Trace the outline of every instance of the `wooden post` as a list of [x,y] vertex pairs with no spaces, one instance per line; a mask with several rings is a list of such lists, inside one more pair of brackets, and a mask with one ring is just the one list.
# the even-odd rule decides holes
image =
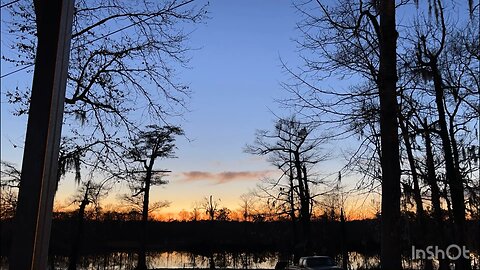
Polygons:
[[13,235],[9,264],[11,269],[15,270],[38,269],[46,269],[47,265],[53,203],[57,176],[58,159],[63,113],[70,47],[73,12],[73,0],[35,0],[35,8],[38,39],[33,82],[25,144],[20,185],[17,208],[14,222]]

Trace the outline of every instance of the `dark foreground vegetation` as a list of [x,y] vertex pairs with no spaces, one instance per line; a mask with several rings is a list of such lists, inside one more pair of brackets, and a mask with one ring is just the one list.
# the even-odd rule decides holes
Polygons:
[[[192,221],[184,222],[176,221],[166,222],[150,221],[148,225],[149,237],[147,241],[147,248],[153,251],[172,250],[193,252],[197,254],[228,251],[232,252],[243,251],[253,252],[274,251],[289,254],[293,250],[291,230],[292,224],[287,221],[253,222],[225,221]],[[342,241],[347,251],[354,251],[364,254],[378,254],[380,249],[380,219],[376,219],[347,221],[345,225],[346,237],[342,239],[340,222],[328,220],[313,220],[311,234],[314,253],[321,254],[336,255],[342,253]],[[139,231],[142,227],[141,221],[106,220],[99,221],[90,220],[85,222],[85,231],[79,249],[80,253],[85,255],[103,252],[124,251],[133,251],[137,249],[139,244]],[[75,233],[76,220],[67,218],[53,220],[52,235],[50,249],[51,254],[68,256]],[[404,224],[402,232],[398,232],[402,239],[401,246],[405,257],[411,257],[411,246],[416,244],[415,239],[420,239],[417,226],[405,216],[402,220]],[[468,249],[477,253],[480,249],[480,227],[478,221],[467,221],[467,245]],[[11,220],[2,220],[1,225],[1,256],[8,254],[11,237],[12,224]],[[432,230],[427,236],[433,245],[437,244],[438,232]]]

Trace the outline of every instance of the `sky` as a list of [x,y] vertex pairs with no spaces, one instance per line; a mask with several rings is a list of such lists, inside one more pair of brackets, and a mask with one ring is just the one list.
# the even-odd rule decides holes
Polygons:
[[[279,174],[264,158],[251,155],[243,152],[245,145],[253,142],[256,129],[273,129],[275,117],[272,112],[284,116],[289,114],[274,101],[288,96],[279,83],[288,81],[288,76],[282,71],[280,58],[290,66],[295,67],[301,65],[297,47],[293,39],[299,35],[295,27],[299,19],[299,15],[289,0],[214,0],[209,2],[209,18],[203,23],[196,26],[190,37],[189,44],[191,48],[199,48],[190,52],[191,60],[188,69],[182,70],[179,76],[182,81],[188,83],[193,93],[188,105],[190,112],[185,115],[181,124],[187,137],[179,137],[177,143],[176,159],[163,160],[157,161],[157,168],[171,170],[167,185],[154,188],[151,195],[152,200],[167,200],[171,202],[170,207],[162,211],[173,213],[182,210],[192,210],[195,203],[210,195],[221,200],[220,205],[234,209],[239,207],[241,195],[250,191],[265,177],[274,177]],[[20,165],[23,152],[22,148],[26,126],[26,116],[17,117],[12,115],[13,107],[6,102],[5,91],[17,87],[30,87],[32,73],[20,72],[1,79],[1,159]],[[73,179],[68,178],[61,181],[55,203],[63,205],[67,204],[76,188]],[[321,172],[328,173],[337,170],[341,165],[336,161],[330,161],[322,164]],[[2,54],[14,53],[5,46],[10,37],[2,26]],[[1,74],[5,74],[15,69],[2,59]],[[331,81],[329,87],[336,84],[343,85],[341,81]],[[113,202],[116,197],[110,196],[106,203]],[[7,15],[2,8],[3,20]],[[116,191],[121,192],[121,186]]]
[[171,184],[157,192],[161,194],[169,189],[175,190],[174,194],[184,193],[181,197],[176,196],[177,200],[185,200],[189,208],[188,202],[192,197],[198,200],[209,195],[222,199],[221,203],[234,208],[239,206],[239,196],[254,188],[261,177],[276,175],[274,169],[264,159],[243,153],[242,149],[248,143],[253,143],[255,129],[273,127],[274,116],[270,110],[277,111],[278,106],[273,100],[286,96],[280,86],[280,82],[287,79],[280,66],[280,57],[297,61],[295,44],[291,40],[295,35],[296,15],[290,1],[211,1],[209,8],[211,18],[192,35],[191,43],[202,45],[201,49],[194,52],[191,64],[193,69],[183,73],[194,92],[191,107],[192,112],[187,116],[188,121],[184,126],[187,136],[191,136],[192,142],[183,142],[179,144],[178,159],[165,161],[173,171]]
[[[185,121],[181,123],[187,138],[179,137],[177,143],[176,159],[157,161],[157,168],[172,170],[167,186],[153,188],[152,199],[171,201],[171,205],[166,211],[191,210],[194,203],[210,195],[221,200],[221,205],[231,208],[238,208],[240,195],[254,189],[261,178],[278,175],[275,169],[263,158],[244,153],[243,149],[247,143],[253,143],[255,130],[272,128],[275,117],[271,111],[282,114],[274,100],[287,96],[279,84],[288,78],[281,68],[280,57],[289,64],[298,62],[295,43],[291,40],[296,36],[295,24],[298,19],[296,12],[289,0],[237,1],[210,1],[208,8],[209,18],[205,22],[196,26],[190,37],[189,44],[191,48],[199,48],[190,52],[191,60],[189,64],[190,68],[181,71],[179,77],[184,82],[188,83],[193,93],[188,105],[190,112],[185,115]],[[22,147],[26,126],[26,116],[12,116],[13,107],[6,102],[5,91],[14,87],[29,87],[31,83],[31,73],[21,72],[2,79],[1,138],[1,159],[20,165],[23,151]],[[72,179],[67,178],[61,182],[56,198],[56,203],[66,203],[76,189]],[[15,69],[2,61],[2,75]],[[3,53],[9,53],[5,40],[1,42]],[[3,28],[1,37],[7,36]],[[6,16],[2,9],[2,16]]]

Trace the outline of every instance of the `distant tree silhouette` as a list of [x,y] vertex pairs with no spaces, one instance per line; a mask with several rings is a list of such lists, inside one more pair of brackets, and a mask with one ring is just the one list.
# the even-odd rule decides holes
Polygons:
[[203,207],[202,206],[202,202],[200,201],[196,201],[192,203],[192,209],[193,207],[191,214],[191,219],[192,221],[196,221],[202,219],[202,216],[201,211]]
[[206,196],[204,199],[202,203],[202,207],[205,211],[205,213],[208,217],[209,220],[212,221],[216,219],[219,209],[219,199],[215,200],[214,200],[212,195],[211,195],[207,198]]
[[[220,199],[215,200],[211,194],[209,197],[205,197],[202,203],[202,208],[204,209],[209,221],[208,229],[207,233],[212,236],[215,234],[213,227],[214,223],[214,222],[217,218],[220,212],[219,205]],[[211,269],[215,269],[215,263],[213,250],[214,248],[213,244],[210,241],[205,247],[205,253],[206,251],[208,257],[209,267]]]
[[68,269],[73,270],[77,269],[78,255],[79,250],[81,246],[81,241],[84,235],[84,225],[86,209],[88,205],[93,204],[96,212],[100,212],[100,199],[108,194],[110,187],[109,185],[110,179],[107,179],[99,183],[97,183],[92,179],[86,181],[81,183],[81,188],[77,192],[77,193],[74,197],[73,203],[78,204],[79,206],[77,214],[77,225],[74,232],[72,239],[73,239],[70,252]]
[[[270,186],[262,189],[267,197],[267,202],[277,209],[277,214],[287,214],[294,225],[296,221],[298,211],[298,218],[302,227],[302,253],[309,253],[310,225],[312,210],[312,205],[317,194],[312,194],[311,186],[319,183],[311,179],[308,170],[314,165],[321,161],[326,159],[327,155],[322,155],[319,151],[322,144],[326,143],[327,138],[313,138],[312,134],[316,126],[303,123],[293,117],[278,120],[273,131],[259,130],[256,133],[255,143],[246,146],[245,151],[252,154],[268,156],[270,161],[284,173],[278,180],[269,183]],[[287,184],[281,184],[281,179],[287,179]],[[278,188],[278,192],[274,190]]]
[[251,221],[255,210],[255,202],[256,198],[254,193],[250,192],[251,193],[246,193],[241,195],[240,197],[241,203],[240,205],[241,209],[240,209],[243,222],[244,221]]
[[[142,205],[142,234],[139,252],[137,269],[146,269],[146,254],[147,226],[149,211],[150,190],[152,186],[159,185],[163,185],[167,183],[163,178],[167,171],[159,171],[154,169],[155,162],[159,159],[170,158],[174,158],[175,144],[175,136],[184,134],[181,128],[174,126],[165,126],[161,127],[156,125],[148,125],[145,131],[141,131],[137,137],[133,139],[131,147],[128,148],[125,157],[135,163],[139,164],[138,169],[130,172],[131,180],[129,184],[132,194],[126,198],[132,202],[141,201]],[[163,206],[167,203],[160,203],[156,206]]]
[[216,220],[223,221],[229,221],[231,220],[230,213],[231,215],[231,210],[225,207],[224,207],[222,208],[221,208],[217,211]]
[[20,185],[20,181],[21,171],[13,164],[9,162],[1,160],[0,191],[0,220],[10,219],[14,217],[17,203],[18,190]]

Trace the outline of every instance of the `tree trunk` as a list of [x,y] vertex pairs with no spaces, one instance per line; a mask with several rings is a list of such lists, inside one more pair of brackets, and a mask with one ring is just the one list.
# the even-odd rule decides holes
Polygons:
[[312,252],[311,222],[310,221],[311,217],[310,206],[310,195],[308,183],[307,172],[306,167],[304,164],[302,169],[305,191],[304,197],[305,202],[304,203],[305,205],[303,221],[302,220],[303,226],[304,235],[305,243],[305,253],[309,256]]
[[441,213],[440,194],[439,188],[437,184],[437,179],[436,179],[434,159],[432,148],[432,144],[429,131],[428,130],[428,126],[426,118],[424,121],[425,137],[426,154],[427,176],[427,182],[429,183],[431,190],[431,195],[433,211],[434,215],[436,219],[439,223],[443,223],[443,214]]
[[78,259],[78,254],[83,234],[83,227],[84,223],[85,209],[89,202],[88,197],[89,187],[88,183],[85,192],[84,197],[80,205],[78,215],[78,222],[76,230],[76,233],[74,237],[74,241],[72,243],[71,251],[69,259],[69,263],[68,270],[76,270],[76,267]]
[[347,248],[346,243],[347,236],[346,231],[346,225],[345,218],[343,210],[343,206],[341,209],[340,217],[341,227],[341,237],[342,257],[342,268],[346,270],[348,269],[348,264],[349,264]]
[[305,209],[308,208],[308,204],[307,206],[305,202],[306,200],[306,196],[303,178],[302,176],[303,172],[302,171],[302,167],[300,159],[300,155],[297,151],[294,154],[294,162],[296,170],[297,175],[296,176],[299,187],[299,191],[300,203],[301,206],[300,211],[300,218],[302,222],[306,216]]
[[[415,160],[406,124],[402,114],[400,112],[398,117],[399,123],[402,133],[402,137],[404,142],[411,173],[414,188],[413,189],[416,206],[417,223],[418,223],[420,229],[419,246],[425,251],[427,244],[427,236],[428,234],[426,226],[427,226],[419,184],[418,174],[415,165]],[[426,258],[424,268],[426,270],[432,270],[433,266],[432,261]]]
[[308,182],[307,170],[305,165],[303,165],[302,169],[304,186],[305,188],[305,212],[306,218],[309,222],[310,220],[311,215],[310,208],[310,194]]
[[149,165],[146,169],[146,173],[145,180],[143,204],[142,213],[142,224],[141,241],[139,250],[138,255],[138,259],[137,270],[147,270],[146,261],[146,244],[148,236],[147,228],[148,226],[149,199],[150,188],[152,173],[154,163],[154,159],[151,157]]
[[[431,139],[429,133],[427,120],[425,118],[423,126],[425,130],[426,161],[427,169],[427,181],[430,187],[431,191],[431,198],[432,202],[433,214],[435,222],[435,231],[439,233],[438,235],[439,245],[442,250],[445,250],[445,238],[443,224],[443,216],[440,201],[440,193],[436,178],[434,160],[431,143]],[[444,259],[439,259],[439,270],[444,270],[448,269],[448,262]]]
[[297,224],[295,211],[294,192],[294,182],[293,169],[291,166],[291,161],[290,164],[290,168],[289,181],[290,189],[289,193],[290,207],[290,215],[292,226],[292,242],[291,247],[292,251],[294,254],[294,262],[296,257],[297,260],[298,254],[295,254],[295,247],[297,243]]
[[306,182],[306,176],[303,176],[304,172],[300,159],[300,155],[297,150],[294,154],[294,162],[296,170],[297,175],[296,176],[298,183],[299,187],[300,207],[300,222],[302,226],[301,240],[302,248],[300,256],[308,255],[309,250],[308,243],[310,234],[309,230],[310,224],[309,200],[307,192],[307,187],[305,186]]
[[403,116],[399,114],[399,123],[402,133],[402,137],[404,142],[410,169],[413,183],[414,198],[416,205],[416,210],[417,218],[422,222],[424,222],[424,211],[419,184],[418,176],[417,171],[415,165],[415,160],[407,128]]
[[[465,207],[463,182],[460,176],[458,169],[455,165],[454,154],[453,155],[452,145],[449,137],[455,135],[449,134],[446,119],[446,114],[444,104],[444,93],[440,71],[438,67],[436,58],[430,58],[430,68],[432,69],[435,92],[435,99],[438,115],[438,120],[440,128],[440,136],[442,143],[442,148],[444,152],[445,166],[447,182],[450,188],[451,199],[454,222],[454,228],[456,244],[460,246],[465,246]],[[469,264],[463,258],[456,261],[456,269],[470,269]]]
[[397,35],[395,17],[395,0],[385,0],[380,2],[380,61],[378,81],[379,90],[380,110],[381,155],[382,179],[381,247],[381,261],[382,269],[391,270],[398,270],[402,268],[401,263],[400,231],[401,227],[399,226],[400,218],[400,175],[398,129],[397,114],[398,116],[398,106],[396,96],[396,83],[397,79],[396,58],[396,45]]

